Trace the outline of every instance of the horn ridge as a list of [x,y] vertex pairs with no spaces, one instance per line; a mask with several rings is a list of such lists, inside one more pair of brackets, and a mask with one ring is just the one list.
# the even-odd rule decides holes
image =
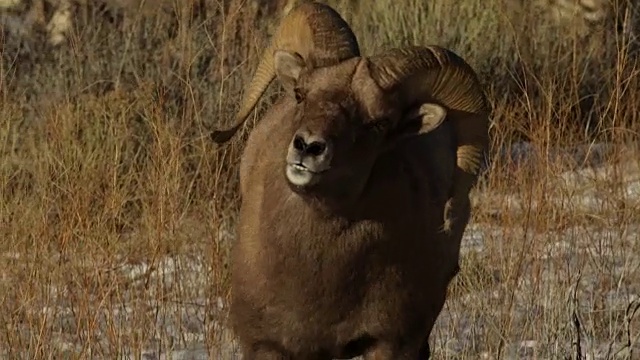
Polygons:
[[359,46],[355,35],[350,27],[337,11],[328,5],[313,1],[307,1],[292,9],[282,20],[271,43],[263,53],[260,60],[256,71],[244,95],[233,123],[230,128],[212,131],[212,139],[217,143],[223,143],[229,140],[243,124],[256,105],[259,99],[275,78],[274,52],[279,49],[299,53],[308,67],[318,67],[336,64],[349,58],[360,55]]

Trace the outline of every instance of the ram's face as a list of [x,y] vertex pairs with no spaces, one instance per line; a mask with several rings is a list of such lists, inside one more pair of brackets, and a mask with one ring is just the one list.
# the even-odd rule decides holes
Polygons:
[[307,103],[300,103],[296,112],[296,123],[299,127],[291,139],[288,149],[286,163],[286,175],[289,182],[294,186],[307,188],[322,184],[334,183],[339,186],[348,187],[348,183],[361,177],[360,173],[370,166],[377,153],[376,149],[384,137],[384,130],[379,121],[372,121],[363,118],[355,109],[347,94],[347,98],[341,101],[337,99],[320,99]]
[[363,86],[358,69],[360,62],[356,59],[339,65],[300,73],[290,91],[297,101],[294,123],[296,130],[289,142],[286,158],[285,174],[288,182],[297,192],[313,192],[336,196],[343,194],[356,194],[362,189],[367,180],[395,116],[394,112],[383,110],[389,106],[381,91],[363,93]]

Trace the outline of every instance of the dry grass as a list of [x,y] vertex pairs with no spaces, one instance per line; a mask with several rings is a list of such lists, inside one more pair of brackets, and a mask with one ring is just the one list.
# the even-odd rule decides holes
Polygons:
[[[228,291],[226,262],[237,206],[237,166],[246,131],[229,146],[217,148],[204,136],[206,127],[230,122],[242,88],[251,75],[271,25],[243,1],[207,1],[201,10],[128,17],[96,11],[82,12],[68,46],[50,50],[39,39],[16,45],[10,36],[4,38],[0,76],[0,300],[0,351],[3,358],[162,358],[172,350],[175,358],[234,358],[229,333],[223,330]],[[474,195],[475,212],[464,242],[462,271],[451,288],[451,296],[431,339],[437,359],[588,359],[632,359],[640,356],[640,321],[634,312],[640,305],[640,154],[637,141],[640,121],[639,71],[624,39],[605,29],[586,38],[549,26],[534,11],[514,15],[496,1],[437,2],[380,0],[360,10],[348,0],[331,1],[353,25],[366,55],[390,46],[433,43],[449,47],[467,59],[482,76],[494,108],[492,159]],[[519,139],[528,141],[527,159],[516,163],[504,155]],[[576,156],[559,156],[577,147],[593,165],[576,170]]]

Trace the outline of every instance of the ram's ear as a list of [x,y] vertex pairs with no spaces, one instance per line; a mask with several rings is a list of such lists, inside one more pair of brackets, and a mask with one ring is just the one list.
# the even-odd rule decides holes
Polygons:
[[414,108],[402,116],[391,131],[387,135],[387,140],[381,151],[384,152],[394,148],[408,138],[426,134],[435,130],[443,123],[447,113],[446,108],[440,105],[433,103],[426,103]]
[[416,135],[429,133],[441,125],[446,117],[447,113],[446,109],[442,106],[434,103],[423,103],[419,107],[412,110],[405,116],[406,118],[402,120],[410,124],[416,124],[406,129],[412,133],[402,135]]
[[274,53],[274,62],[276,75],[287,92],[292,92],[295,87],[301,73],[305,66],[304,60],[299,53],[283,50],[276,50]]
[[389,135],[390,146],[405,138],[428,133],[438,128],[443,122],[446,117],[447,113],[446,109],[442,106],[434,103],[424,103],[417,107],[413,108],[402,116],[393,130],[392,130]]

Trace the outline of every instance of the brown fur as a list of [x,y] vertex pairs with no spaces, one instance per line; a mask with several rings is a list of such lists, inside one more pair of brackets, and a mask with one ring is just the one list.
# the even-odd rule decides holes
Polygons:
[[[319,359],[346,358],[364,355],[366,359],[428,359],[428,336],[444,303],[448,284],[457,270],[459,243],[468,219],[468,205],[459,211],[464,215],[453,233],[446,235],[442,232],[444,207],[456,161],[455,145],[450,124],[446,122],[431,133],[397,139],[406,134],[395,127],[408,109],[398,109],[393,97],[383,92],[369,76],[366,60],[354,58],[335,66],[304,72],[295,84],[305,101],[298,105],[291,93],[278,101],[267,113],[250,135],[241,163],[241,183],[242,203],[236,243],[232,254],[232,325],[241,342],[245,359]],[[334,140],[334,156],[331,169],[311,188],[300,189],[289,184],[285,175],[287,149],[295,132],[303,126]]]

